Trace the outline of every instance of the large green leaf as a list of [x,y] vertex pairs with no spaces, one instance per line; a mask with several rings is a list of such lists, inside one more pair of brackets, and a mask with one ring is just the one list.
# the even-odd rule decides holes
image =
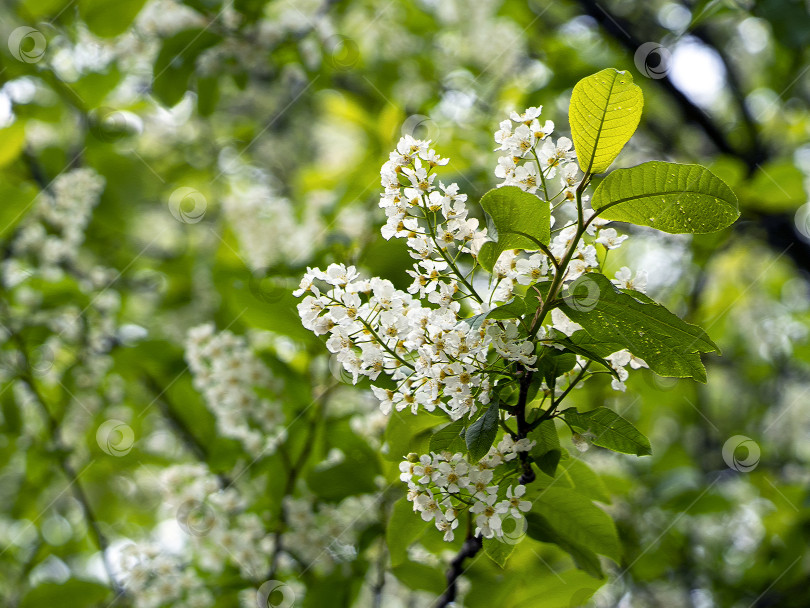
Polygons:
[[22,152],[25,146],[25,123],[19,120],[5,128],[0,129],[0,167],[4,167],[18,158]]
[[463,451],[465,444],[461,434],[465,427],[465,420],[462,418],[439,429],[431,435],[429,442],[429,448],[431,452],[452,451],[450,452]]
[[174,106],[182,99],[188,88],[190,78],[195,72],[195,65],[197,57],[206,49],[221,41],[221,36],[205,29],[186,29],[164,40],[153,69],[153,82],[152,89],[155,96],[166,106]]
[[542,375],[547,385],[551,388],[555,386],[557,378],[570,371],[576,366],[576,356],[574,353],[561,351],[552,347],[545,347],[541,349],[535,365],[537,367],[538,373]]
[[645,361],[651,369],[660,375],[671,377],[690,377],[702,382],[706,381],[705,369],[700,358],[700,353],[719,352],[718,348],[701,328],[685,322],[664,307],[649,300],[643,301],[619,290],[604,275],[594,273],[586,275],[580,285],[590,281],[589,293],[593,291],[594,283],[598,291],[598,297],[594,298],[584,307],[577,304],[576,294],[563,299],[560,308],[570,319],[583,327],[590,341],[583,340],[583,336],[577,336],[578,343],[602,356],[625,348]]
[[419,515],[413,511],[413,505],[403,497],[395,503],[386,527],[386,539],[392,568],[408,561],[408,547],[433,527],[430,523],[423,521]]
[[467,428],[465,438],[470,461],[476,462],[482,458],[489,450],[497,434],[498,426],[499,405],[497,400],[493,400],[484,414],[480,417]]
[[582,413],[577,412],[575,408],[570,408],[563,411],[562,416],[570,425],[583,431],[588,431],[594,435],[591,441],[595,445],[607,448],[617,452],[640,456],[652,454],[649,440],[629,422],[614,411],[604,407],[599,407],[593,410]]
[[668,233],[705,233],[717,231],[731,225],[739,216],[737,198],[731,189],[719,178],[706,168],[699,165],[669,163],[661,161],[652,161],[627,169],[617,169],[607,176],[595,190],[591,203],[602,218],[652,227]]
[[72,578],[63,583],[46,582],[34,587],[26,593],[19,605],[19,608],[40,608],[44,606],[58,606],[62,608],[81,608],[99,605],[106,605],[111,595],[110,588],[96,582]]
[[[618,378],[618,374],[604,358],[604,355],[610,355],[616,349],[606,352],[602,355],[586,348],[581,344],[576,342],[572,339],[557,330],[552,330],[551,335],[555,343],[564,346],[567,350],[586,358],[603,366],[609,372],[613,375]],[[575,332],[575,334],[584,332]]]
[[573,489],[594,501],[599,501],[607,504],[611,504],[611,499],[607,487],[600,476],[581,460],[574,458],[569,458],[566,460],[562,461],[557,473],[557,478],[562,479],[569,483]]
[[417,562],[405,562],[391,568],[391,571],[395,577],[411,589],[417,589],[426,591],[436,595],[440,594],[446,586],[446,581],[441,569]]
[[420,454],[428,452],[433,429],[442,423],[442,419],[427,412],[420,412],[415,415],[408,410],[394,411],[390,416],[385,431],[384,438],[388,446],[388,451],[384,456],[387,460],[398,462],[408,454],[412,452]]
[[574,87],[569,110],[569,118],[573,140],[580,166],[584,173],[602,173],[607,169],[636,130],[641,116],[643,105],[643,95],[641,89],[634,83],[630,73],[609,68],[581,80]]
[[[488,557],[494,561],[498,565],[502,568],[505,568],[507,561],[509,557],[515,549],[515,543],[511,542],[506,542],[498,538],[483,539],[483,548]],[[522,525],[522,520],[516,523],[516,525]]]
[[544,516],[534,512],[530,512],[526,514],[528,536],[538,541],[555,544],[563,550],[570,554],[578,568],[597,578],[603,578],[604,576],[599,558],[594,551],[568,538],[552,526]]
[[79,0],[78,5],[79,13],[87,27],[95,34],[101,37],[110,38],[124,33],[130,26],[145,3],[145,0]]
[[528,438],[536,442],[534,447],[530,450],[530,456],[535,463],[543,472],[552,477],[555,475],[562,453],[559,438],[554,420],[549,419],[544,421],[528,434]]
[[481,206],[491,219],[490,234],[494,241],[484,243],[478,257],[479,263],[486,269],[491,271],[502,251],[513,249],[536,250],[550,243],[550,209],[548,204],[536,196],[522,190],[514,185],[491,190],[482,197]]
[[610,516],[597,506],[585,495],[572,489],[551,484],[546,487],[538,490],[533,486],[526,486],[531,489],[527,494],[528,499],[533,500],[531,512],[541,516],[552,526],[559,536],[599,554],[604,555],[618,563],[621,557],[621,548],[615,526]]
[[0,199],[2,203],[0,207],[0,238],[5,238],[12,234],[14,229],[32,207],[39,191],[31,182],[24,182],[14,183],[12,179],[6,178],[0,182]]

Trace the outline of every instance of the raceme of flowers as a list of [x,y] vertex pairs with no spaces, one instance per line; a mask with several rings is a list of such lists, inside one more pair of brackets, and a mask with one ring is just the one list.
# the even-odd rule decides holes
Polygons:
[[256,457],[273,453],[276,447],[286,436],[282,426],[283,414],[277,406],[257,394],[255,387],[267,387],[271,379],[269,372],[248,346],[245,338],[226,331],[216,333],[212,324],[206,324],[189,330],[186,344],[186,359],[194,378],[194,385],[203,395],[209,408],[215,415],[219,432],[225,436],[239,440],[250,454]]
[[34,208],[12,244],[14,256],[33,258],[41,273],[46,276],[60,276],[60,266],[73,263],[84,240],[84,233],[93,209],[98,202],[105,184],[104,179],[91,169],[79,168],[65,173],[56,178],[48,191],[44,191],[39,194]]
[[[414,281],[405,293],[383,278],[362,279],[355,268],[333,263],[325,271],[309,268],[295,295],[307,295],[298,307],[304,326],[319,335],[328,334],[327,346],[356,382],[362,374],[375,381],[382,372],[397,382],[396,390],[372,386],[385,413],[410,407],[414,414],[420,406],[429,411],[441,408],[454,419],[477,412],[479,405],[489,404],[493,378],[504,369],[503,362],[492,361],[491,350],[505,361],[531,367],[536,360],[535,345],[522,334],[515,320],[485,321],[475,329],[462,316],[462,305],[474,316],[514,297],[517,286],[526,286],[554,277],[555,268],[543,253],[503,252],[494,267],[489,297],[485,302],[472,287],[476,256],[487,236],[475,218],[468,218],[466,199],[455,183],[446,186],[436,180],[435,168],[448,163],[430,148],[430,142],[404,136],[380,170],[385,191],[380,203],[388,218],[381,231],[385,238],[405,238],[416,264],[409,272]],[[508,174],[501,171],[505,158],[539,177],[542,184],[561,172],[560,192],[549,200],[560,216],[572,217],[573,203],[568,195],[578,183],[570,140],[562,138],[552,145],[553,123],[538,124],[539,108],[530,108],[522,115],[513,112],[495,136],[500,150],[507,151],[495,173],[506,178],[502,185],[517,185],[533,193],[539,186],[512,180],[517,169]],[[564,279],[567,283],[600,266],[594,242],[608,250],[618,248],[626,238],[596,218],[587,227],[592,243],[579,242]],[[568,221],[553,238],[549,250],[559,261],[577,232],[574,221]],[[629,269],[622,267],[613,283],[642,291],[647,279],[641,274],[632,280]],[[550,326],[569,334],[579,328],[555,308]],[[330,288],[323,293],[316,283],[324,282]],[[541,328],[537,335],[542,339],[549,328]],[[516,164],[530,155],[534,160]],[[617,382],[613,386],[622,391],[624,386]]]
[[517,474],[516,467],[505,473],[500,465],[515,460],[521,452],[528,452],[537,443],[524,438],[516,442],[507,434],[496,446],[491,447],[487,455],[477,463],[472,464],[460,453],[443,452],[418,455],[412,452],[400,465],[400,479],[408,484],[407,499],[412,502],[414,511],[419,513],[424,521],[433,521],[437,529],[444,533],[444,541],[452,541],[461,515],[468,510],[473,515],[476,527],[475,534],[488,538],[503,537],[503,520],[509,517],[520,520],[531,507],[531,502],[523,499],[526,489],[524,485],[510,485],[503,491],[500,485],[507,476]]
[[[336,565],[356,560],[359,533],[373,522],[375,497],[370,495],[351,496],[336,504],[316,504],[311,496],[284,498],[286,524],[278,545],[276,537],[277,522],[269,522],[247,508],[254,501],[233,486],[226,487],[202,464],[173,465],[160,472],[158,481],[164,508],[170,511],[185,534],[181,545],[167,544],[165,536],[158,533],[155,538],[128,544],[120,552],[120,564],[125,588],[131,594],[137,608],[156,608],[167,605],[194,608],[208,608],[217,602],[206,582],[212,574],[221,574],[229,565],[238,568],[242,579],[261,586],[270,568],[273,554],[278,552],[278,568],[282,572],[294,571],[302,565],[324,574],[331,572]],[[257,589],[243,589],[244,605],[255,606]],[[296,588],[296,597],[303,597],[306,589]],[[358,518],[356,513],[369,513],[366,517]]]
[[[538,344],[554,345],[552,329],[569,336],[580,328],[557,307],[530,333],[520,319],[491,319],[475,322],[476,317],[529,292],[534,284],[553,280],[560,271],[563,288],[593,271],[600,271],[609,251],[620,247],[626,238],[584,206],[579,219],[575,193],[582,179],[569,138],[552,139],[552,121],[539,122],[541,108],[533,107],[502,122],[494,138],[502,155],[494,174],[503,180],[498,186],[515,186],[538,196],[538,205],[550,204],[552,237],[546,251],[504,250],[486,280],[480,275],[479,252],[489,237],[476,218],[470,218],[465,196],[454,182],[445,186],[435,170],[448,164],[428,142],[404,135],[381,169],[382,196],[379,203],[387,218],[380,232],[385,239],[404,238],[415,264],[408,273],[413,280],[405,292],[384,278],[363,278],[355,267],[332,263],[326,270],[309,268],[294,295],[304,298],[297,307],[304,326],[318,335],[327,335],[326,347],[357,383],[362,375],[369,378],[383,413],[405,410],[445,411],[451,419],[472,418],[491,402],[500,387],[516,380],[523,371],[535,371]],[[499,536],[499,518],[524,491],[521,486],[507,488],[508,495],[498,491],[499,465],[492,453],[478,464],[470,465],[461,454],[426,454],[403,469],[403,480],[412,485],[409,494],[415,509],[452,539],[459,505],[468,505],[481,535]],[[623,349],[604,358],[617,373],[611,382],[614,390],[624,391],[629,367],[646,367],[646,363]],[[618,288],[645,290],[646,276],[623,266],[612,281]],[[577,355],[577,365],[567,377],[585,370],[587,360]],[[446,485],[448,472],[464,480],[463,484]],[[577,219],[587,227],[581,239]]]

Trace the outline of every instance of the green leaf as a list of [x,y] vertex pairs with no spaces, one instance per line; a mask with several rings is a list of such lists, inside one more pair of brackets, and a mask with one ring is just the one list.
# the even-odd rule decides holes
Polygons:
[[562,453],[556,426],[553,420],[545,420],[536,428],[529,433],[528,438],[537,442],[531,450],[529,454],[532,459],[541,471],[554,478]]
[[[483,539],[483,548],[488,557],[502,568],[505,568],[508,558],[514,550],[515,544],[509,542],[505,542],[496,538],[489,539]],[[521,521],[518,525],[522,524],[522,521]]]
[[403,497],[395,503],[386,527],[386,537],[392,568],[408,561],[408,555],[407,550],[411,544],[417,540],[430,528],[431,524],[422,520],[419,514],[414,512],[412,504]]
[[703,329],[683,321],[660,304],[640,300],[619,290],[603,274],[589,273],[583,279],[595,284],[599,294],[586,306],[579,306],[574,298],[564,298],[560,308],[570,319],[583,327],[590,341],[578,336],[577,343],[603,356],[624,348],[645,361],[651,369],[660,375],[671,377],[690,377],[702,382],[706,381],[705,369],[700,358],[700,353],[719,352],[718,348],[711,340]]
[[457,447],[463,450],[464,442],[461,436],[461,433],[465,427],[465,423],[464,419],[459,419],[439,429],[430,437],[429,448],[431,452],[451,451],[455,453]]
[[598,557],[595,552],[559,533],[542,515],[530,511],[526,514],[527,526],[527,535],[531,538],[543,542],[555,544],[563,550],[571,555],[577,567],[595,578],[603,578],[604,574]]
[[591,203],[593,208],[602,218],[655,228],[664,232],[677,234],[686,233],[698,234],[718,231],[731,225],[739,216],[737,197],[725,182],[701,165],[668,163],[661,161],[652,161],[627,169],[618,169],[609,174],[595,190]]
[[475,462],[481,459],[489,450],[497,434],[498,426],[499,406],[497,400],[493,400],[484,414],[480,417],[467,428],[465,439],[470,461]]
[[545,380],[548,387],[551,388],[555,386],[556,382],[556,378],[572,370],[576,364],[576,355],[572,353],[567,353],[552,347],[543,347],[541,351],[536,363],[536,367]]
[[[583,331],[574,332],[571,338],[562,333],[557,330],[552,330],[551,335],[555,343],[562,345],[567,350],[600,364],[614,376],[618,379],[618,374],[603,357],[591,350],[585,348],[573,340],[573,336],[580,334],[588,335]],[[607,356],[616,350],[605,353]]]
[[511,249],[537,250],[550,243],[550,209],[548,204],[536,196],[522,190],[516,186],[506,186],[491,190],[482,197],[481,206],[491,219],[490,228],[490,236],[496,240],[484,243],[478,257],[479,263],[490,272],[502,252]]
[[198,78],[197,83],[197,108],[201,116],[210,116],[216,109],[220,97],[219,78],[210,76]]
[[609,68],[581,80],[575,85],[570,103],[569,116],[573,141],[581,169],[585,174],[593,174],[605,172],[636,130],[641,116],[643,105],[643,95],[641,89],[633,83],[633,79],[630,73]]
[[463,320],[473,329],[479,328],[485,319],[509,319],[521,317],[526,311],[526,306],[522,298],[516,297],[508,302],[487,312],[482,313]]
[[222,40],[220,36],[208,30],[202,29],[188,29],[180,32],[164,40],[154,66],[153,82],[152,89],[155,96],[166,106],[174,106],[182,99],[188,88],[190,78],[195,72],[195,62],[201,52]]
[[436,595],[440,594],[446,586],[446,581],[444,576],[440,569],[417,562],[406,562],[394,567],[391,570],[395,577],[411,589],[417,589],[427,591]]
[[432,436],[432,430],[442,422],[440,418],[426,412],[421,412],[415,415],[408,411],[396,411],[391,414],[384,434],[385,440],[388,445],[388,453],[383,456],[388,460],[398,462],[410,452],[415,452],[421,454],[429,451],[429,443]]
[[78,5],[79,13],[87,26],[97,36],[109,38],[117,36],[125,32],[130,26],[145,3],[145,0],[79,0]]
[[20,120],[4,128],[0,129],[0,167],[4,167],[18,158],[24,149],[25,143],[25,124]]
[[553,485],[542,488],[536,496],[536,486],[526,486],[532,490],[527,494],[528,500],[533,500],[532,513],[542,516],[553,528],[559,536],[599,554],[604,555],[619,563],[621,556],[621,547],[613,521],[607,514],[584,495],[574,490]]
[[62,608],[84,608],[88,606],[100,605],[106,603],[111,595],[110,588],[100,583],[72,578],[61,584],[48,582],[40,584],[28,591],[19,604],[19,608],[41,608],[45,606],[58,606]]
[[14,184],[10,178],[4,178],[0,183],[0,219],[0,238],[5,238],[9,236],[26,214],[32,208],[39,191],[31,182],[22,182]]
[[612,502],[607,488],[600,476],[596,473],[581,460],[574,458],[569,458],[561,464],[558,473],[559,477],[563,477],[570,483],[572,488],[578,492],[595,501],[599,501],[608,504]]
[[596,436],[592,440],[593,444],[618,452],[640,456],[652,454],[649,440],[628,421],[610,409],[604,407],[600,407],[587,412],[579,413],[573,407],[562,411],[562,417],[572,426],[589,432]]

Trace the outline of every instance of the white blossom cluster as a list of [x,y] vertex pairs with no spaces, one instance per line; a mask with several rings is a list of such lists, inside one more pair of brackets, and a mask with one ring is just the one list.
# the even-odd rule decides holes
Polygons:
[[296,251],[296,260],[306,261],[321,244],[325,235],[323,215],[325,206],[331,203],[333,199],[318,192],[310,194],[302,212],[297,211],[290,200],[278,194],[269,182],[270,178],[266,173],[229,159],[225,164],[233,175],[229,176],[229,194],[222,200],[225,214],[239,241],[240,249],[246,263],[253,271],[262,270],[280,262],[292,251]]
[[524,485],[509,485],[503,493],[500,486],[510,474],[514,474],[515,470],[501,474],[499,466],[516,459],[521,452],[528,452],[537,442],[524,439],[515,442],[510,435],[505,435],[497,445],[490,448],[488,454],[477,463],[472,465],[461,453],[440,452],[421,455],[411,454],[400,464],[400,479],[408,484],[407,499],[413,503],[414,512],[419,512],[424,521],[434,521],[436,528],[444,533],[444,540],[452,541],[461,515],[468,510],[475,519],[475,534],[488,538],[503,536],[502,522],[508,516],[520,520],[531,507],[531,503],[523,498],[526,490]]
[[278,406],[257,394],[256,387],[269,387],[271,380],[268,370],[249,347],[245,339],[226,330],[216,334],[213,324],[206,324],[189,330],[186,342],[186,359],[193,375],[195,388],[202,393],[209,408],[216,417],[218,430],[224,436],[239,440],[250,454],[256,457],[274,452],[277,446],[287,435],[282,425],[284,417]]
[[[426,142],[405,135],[380,171],[385,192],[379,203],[388,216],[382,231],[384,238],[406,238],[412,257],[418,260],[410,274],[414,280],[407,293],[394,288],[392,282],[377,278],[361,279],[355,268],[333,263],[324,271],[309,268],[294,296],[307,295],[298,307],[304,326],[318,335],[329,334],[327,346],[357,383],[361,374],[375,380],[383,372],[398,383],[395,390],[372,386],[384,413],[409,407],[415,413],[421,405],[430,412],[440,407],[454,419],[477,412],[478,404],[489,404],[490,376],[495,370],[488,361],[490,347],[505,360],[531,366],[536,360],[533,343],[520,335],[516,321],[510,320],[473,327],[460,318],[461,301],[466,299],[476,313],[488,306],[478,300],[455,263],[461,253],[477,254],[486,237],[486,230],[478,230],[478,219],[468,218],[465,195],[459,194],[457,184],[435,186],[433,168],[447,164]],[[315,282],[325,282],[330,288],[323,294]]]
[[375,521],[375,507],[377,499],[371,495],[351,496],[336,504],[316,503],[309,497],[285,497],[284,504],[287,528],[282,537],[282,546],[292,552],[297,561],[322,573],[328,573],[338,564],[353,561],[357,556],[358,533]]
[[[377,278],[369,280],[360,279],[355,268],[332,264],[325,272],[315,269],[308,270],[296,295],[310,294],[297,306],[304,326],[319,335],[328,334],[327,347],[357,382],[361,374],[375,381],[382,372],[397,382],[396,390],[372,386],[372,390],[379,399],[383,413],[410,408],[415,414],[420,406],[429,411],[441,408],[454,419],[476,412],[479,404],[489,404],[491,383],[489,376],[494,369],[486,358],[490,344],[505,359],[533,363],[535,358],[531,344],[519,336],[515,322],[504,322],[499,325],[486,323],[476,329],[458,319],[459,303],[447,293],[447,300],[440,308],[428,308],[409,294],[395,289],[390,281]],[[325,294],[314,284],[315,279],[327,283],[331,288]]]
[[163,606],[177,606],[183,608],[209,608],[215,604],[215,596],[206,588],[205,581],[193,568],[188,568],[184,556],[168,552],[157,543],[130,544],[121,550],[120,568],[125,572],[124,585],[131,598],[135,608],[159,608]]
[[[535,193],[544,178],[550,179],[554,177],[558,168],[562,170],[563,180],[575,177],[577,172],[571,140],[565,137],[559,138],[556,144],[549,138],[554,129],[554,123],[548,119],[541,126],[539,118],[543,106],[529,108],[522,114],[511,112],[509,119],[502,121],[495,135],[495,140],[500,146],[495,150],[505,152],[499,157],[495,175],[504,180],[501,186],[509,185],[518,186],[530,193]],[[544,142],[539,151],[534,150],[540,142]],[[535,159],[521,163],[529,156]]]
[[104,179],[90,168],[79,168],[62,174],[54,180],[49,190],[44,190],[39,194],[34,208],[19,231],[11,246],[16,257],[31,257],[45,277],[58,279],[61,275],[60,266],[73,263],[84,240],[84,234],[93,209],[98,202],[105,184]]
[[[381,183],[385,190],[379,204],[386,214],[387,220],[381,231],[384,238],[406,238],[413,258],[432,264],[415,264],[414,285],[408,290],[413,293],[431,284],[449,266],[453,265],[453,253],[467,252],[475,255],[486,238],[486,230],[478,230],[478,219],[467,217],[466,195],[459,194],[457,183],[446,186],[440,182],[438,187],[434,184],[436,175],[433,171],[434,167],[447,165],[448,159],[441,158],[430,146],[430,141],[418,140],[406,134],[398,143],[381,169]],[[453,286],[454,280],[447,284]]]
[[216,602],[206,583],[212,574],[221,574],[229,567],[237,567],[243,580],[258,581],[267,573],[275,545],[274,538],[258,515],[245,510],[249,502],[235,487],[224,487],[203,464],[183,464],[169,467],[160,472],[158,479],[164,510],[176,520],[182,542],[180,548],[174,543],[166,544],[165,533],[158,531],[155,539],[129,545],[122,550],[120,566],[124,574],[123,583],[138,608],[157,608],[161,606],[182,606],[190,608],[207,608]]
[[[508,120],[502,121],[494,139],[503,153],[494,174],[504,180],[499,186],[517,186],[528,192],[546,196],[553,211],[569,218],[576,217],[575,192],[581,180],[571,139],[560,137],[555,144],[550,137],[554,129],[554,123],[548,119],[542,126],[539,119],[542,110],[542,106],[528,108],[521,114],[512,111]],[[513,298],[516,287],[550,279],[554,276],[555,268],[544,254],[506,251],[499,258],[493,270],[493,278],[497,282],[493,297],[495,301],[505,302]],[[599,269],[600,265],[595,244],[601,244],[607,251],[619,248],[628,236],[619,234],[614,228],[606,227],[607,221],[595,217],[585,231],[591,242],[580,240],[568,266],[564,279],[564,284],[573,282],[590,271]],[[648,365],[624,349],[606,358],[620,377],[611,381],[615,390],[624,391],[628,363],[634,370]],[[576,221],[570,218],[562,227],[556,230],[549,247],[550,252],[558,262],[563,259],[577,233]],[[612,282],[619,288],[646,292],[647,274],[640,270],[634,278],[631,270],[625,266],[618,270]],[[569,320],[561,310],[554,309],[551,326],[569,335],[582,327]],[[559,189],[549,189],[549,184],[559,171]],[[586,220],[592,217],[593,209],[583,208]],[[547,332],[547,328],[542,328],[538,334],[542,338]],[[551,227],[556,224],[556,216],[551,215]],[[589,200],[583,195],[583,204]]]

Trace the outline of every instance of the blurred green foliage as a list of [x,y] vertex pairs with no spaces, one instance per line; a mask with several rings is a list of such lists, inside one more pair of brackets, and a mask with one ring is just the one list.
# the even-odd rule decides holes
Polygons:
[[[349,262],[405,288],[409,259],[403,246],[379,237],[379,167],[402,133],[431,139],[451,163],[446,173],[475,201],[494,185],[493,132],[509,110],[544,104],[544,115],[564,126],[572,87],[581,77],[610,66],[631,70],[644,93],[646,114],[620,162],[629,166],[650,158],[706,163],[735,190],[744,215],[736,227],[714,235],[665,237],[634,229],[634,242],[608,263],[649,269],[651,293],[679,315],[705,328],[723,355],[705,355],[709,384],[661,379],[646,370],[631,379],[626,395],[613,393],[607,380],[571,395],[581,410],[609,405],[651,438],[652,456],[615,455],[595,447],[580,455],[562,427],[560,485],[545,517],[566,524],[566,496],[579,492],[601,502],[619,525],[615,562],[580,564],[551,544],[528,539],[515,546],[506,571],[482,554],[465,573],[464,606],[807,606],[810,463],[808,284],[810,241],[806,188],[810,167],[810,14],[799,0],[667,2],[513,1],[382,2],[219,0],[21,0],[0,6],[0,233],[3,255],[0,489],[0,604],[10,606],[158,606],[160,600],[116,593],[128,574],[115,563],[126,545],[148,541],[176,545],[177,505],[163,503],[158,474],[177,463],[202,463],[226,487],[235,486],[276,544],[254,548],[269,560],[292,527],[284,496],[307,500],[323,533],[307,541],[316,559],[291,557],[250,573],[221,546],[207,549],[219,566],[204,565],[196,537],[183,537],[185,574],[206,587],[217,606],[255,605],[256,591],[273,576],[291,586],[301,606],[427,605],[443,589],[447,547],[433,528],[410,513],[396,465],[404,453],[426,451],[439,418],[394,414],[384,430],[374,401],[331,368],[319,340],[301,327],[291,292],[307,265]],[[287,435],[274,453],[256,458],[238,440],[222,435],[209,405],[194,385],[183,353],[187,330],[204,322],[245,337],[274,380],[257,389],[281,410]],[[60,177],[86,167],[103,179],[103,190],[73,255],[21,253],[20,235]],[[340,558],[330,543],[330,507],[364,494],[375,508],[354,509],[353,558]],[[183,570],[156,577],[172,588]],[[99,544],[104,548],[116,585],[106,575]],[[637,51],[647,42],[664,45],[653,54]],[[196,605],[186,596],[162,605]],[[534,521],[536,539],[548,522]]]

